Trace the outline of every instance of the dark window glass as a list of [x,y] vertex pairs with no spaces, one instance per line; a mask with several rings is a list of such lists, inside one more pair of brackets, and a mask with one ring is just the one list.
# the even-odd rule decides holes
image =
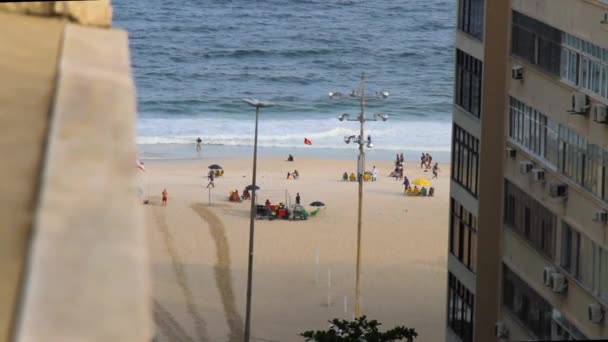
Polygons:
[[471,342],[473,333],[474,301],[474,294],[469,291],[450,271],[448,274],[448,326],[456,335],[460,337],[463,342]]
[[580,233],[572,229],[569,225],[564,222],[562,226],[562,247],[563,251],[562,256],[562,264],[563,268],[570,272],[573,276],[580,280],[580,269],[579,265],[580,255],[580,242],[581,238]]
[[469,212],[456,201],[452,197],[451,202],[450,230],[449,234],[450,242],[449,240],[450,252],[469,269],[473,272],[476,272],[477,250],[477,220],[475,216]]
[[455,124],[453,127],[452,142],[452,164],[453,170],[452,175],[452,179],[461,185],[477,198],[478,188],[479,146],[479,140]]
[[535,334],[538,339],[547,340],[551,340],[551,321],[552,307],[548,302],[531,288],[505,265],[503,263],[503,304],[505,308],[513,313],[522,324]]
[[504,221],[506,226],[512,229],[524,238],[537,250],[551,259],[554,257],[554,245],[556,221],[556,216],[524,191],[520,189],[509,181],[505,181],[505,216]]
[[484,12],[485,0],[460,0],[460,8],[458,21],[459,29],[483,41],[484,17]]
[[475,116],[480,118],[481,106],[481,99],[482,67],[482,62],[475,58],[457,49],[456,56],[456,72],[455,91],[454,102],[458,105]]
[[532,18],[526,16],[513,10],[511,52],[531,63],[539,66],[547,72],[560,77],[560,71],[562,54],[561,47],[561,31]]

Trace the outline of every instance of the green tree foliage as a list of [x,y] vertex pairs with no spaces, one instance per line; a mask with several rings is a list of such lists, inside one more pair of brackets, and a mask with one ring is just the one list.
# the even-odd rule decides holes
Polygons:
[[306,341],[323,342],[383,342],[402,341],[413,342],[418,335],[413,328],[407,328],[403,326],[399,326],[385,332],[380,332],[378,328],[382,324],[375,320],[368,321],[365,315],[352,321],[342,320],[335,319],[329,322],[330,326],[328,330],[308,331],[300,334]]

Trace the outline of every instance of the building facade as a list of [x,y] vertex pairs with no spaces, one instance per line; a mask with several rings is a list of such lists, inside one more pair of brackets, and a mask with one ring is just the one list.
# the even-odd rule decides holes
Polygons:
[[608,255],[608,0],[459,0],[456,38],[450,221],[449,234],[446,334],[447,341],[571,340],[608,338]]

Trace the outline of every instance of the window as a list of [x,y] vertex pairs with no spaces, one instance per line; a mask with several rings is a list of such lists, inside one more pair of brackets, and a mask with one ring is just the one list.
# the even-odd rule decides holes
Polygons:
[[457,49],[456,52],[456,76],[455,103],[475,116],[480,118],[481,104],[481,93],[482,71],[482,62],[479,60]]
[[562,267],[589,289],[595,296],[605,303],[608,303],[608,251],[604,248],[574,229],[564,221],[562,224],[562,258],[561,263]]
[[551,120],[548,119],[545,115],[522,102],[510,96],[510,119],[509,136],[511,140],[518,143],[529,152],[544,159],[553,165],[557,165],[558,153],[558,137],[557,124]]
[[448,326],[456,335],[460,337],[463,342],[471,342],[473,337],[474,303],[474,294],[469,291],[450,271],[448,277]]
[[512,40],[512,53],[526,60],[531,63],[539,66],[547,72],[557,76],[563,76],[563,71],[559,69],[563,67],[562,59],[563,55],[561,47],[562,36],[560,31],[550,26],[515,11],[513,11]]
[[558,170],[562,173],[570,178],[575,182],[599,197],[606,200],[603,196],[606,178],[604,173],[605,167],[608,162],[605,160],[607,156],[606,152],[595,145],[589,144],[584,137],[566,127],[559,125],[559,149]]
[[533,64],[537,65],[545,71],[559,77],[567,83],[583,88],[604,98],[608,98],[608,50],[559,30],[513,10],[512,40],[511,53]]
[[477,256],[477,219],[473,214],[469,212],[458,202],[452,198],[451,203],[450,232],[449,234],[450,238],[449,244],[451,253],[463,263],[467,268],[473,272],[476,272]]
[[485,0],[461,0],[460,5],[458,23],[458,28],[463,31],[483,41],[484,27],[484,14]]
[[452,141],[452,179],[461,185],[476,197],[478,192],[479,140],[471,135],[463,129],[456,125],[453,126]]
[[531,288],[505,265],[503,263],[503,304],[508,310],[514,314],[517,319],[540,339],[547,340],[551,339],[552,306]]
[[524,238],[538,251],[546,256],[550,259],[554,257],[555,233],[556,219],[555,215],[526,193],[508,181],[505,181],[505,225],[519,234]]
[[572,323],[566,319],[560,311],[554,308],[552,314],[553,325],[555,329],[555,340],[587,340],[588,338]]

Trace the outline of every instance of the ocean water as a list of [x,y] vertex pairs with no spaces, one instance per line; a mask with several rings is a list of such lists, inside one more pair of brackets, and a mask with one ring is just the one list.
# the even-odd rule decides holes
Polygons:
[[[306,149],[307,153],[324,153],[339,150],[355,150],[354,144],[344,144],[343,135],[358,134],[358,122],[341,122],[335,118],[342,113],[359,114],[359,102],[351,99],[332,100],[327,96],[331,90],[346,93],[359,87],[361,72],[367,73],[366,91],[372,96],[367,102],[366,114],[386,113],[390,121],[366,122],[366,133],[372,136],[375,149],[392,153],[396,151],[414,154],[421,151],[446,154],[450,149],[454,30],[456,9],[454,0],[388,0],[384,1],[342,0],[208,0],[202,1],[146,0],[114,0],[114,25],[128,30],[138,97],[138,143],[143,152],[164,150],[178,153],[180,144],[190,152],[194,141],[199,135],[205,145],[246,148],[253,145],[255,109],[242,102],[242,98],[256,98],[274,102],[277,106],[260,110],[259,147],[283,150]],[[391,95],[386,99],[374,98],[374,92],[386,89]],[[305,137],[313,141],[311,146],[302,144]]]

